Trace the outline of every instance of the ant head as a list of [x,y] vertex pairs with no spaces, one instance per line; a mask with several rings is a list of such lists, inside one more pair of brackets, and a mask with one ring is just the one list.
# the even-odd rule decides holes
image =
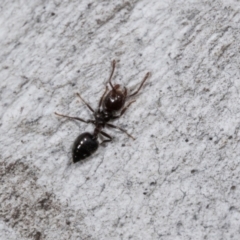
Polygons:
[[126,92],[126,88],[124,88],[119,84],[114,84],[114,85],[111,91],[109,91],[113,93],[111,94],[116,94],[116,92],[119,96],[119,94],[122,95]]
[[122,92],[123,89],[122,88],[120,84],[115,84],[112,86],[112,90],[109,92],[117,93],[118,92]]
[[120,86],[119,84],[115,84],[114,87],[115,90],[117,90],[121,87]]

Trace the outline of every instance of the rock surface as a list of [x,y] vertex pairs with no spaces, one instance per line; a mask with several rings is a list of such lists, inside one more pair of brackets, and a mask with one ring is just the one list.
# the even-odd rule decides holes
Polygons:
[[[0,59],[0,178],[0,239],[35,239],[84,240],[129,239],[133,240],[220,239],[240,239],[239,221],[240,217],[240,194],[239,190],[240,162],[240,100],[239,96],[240,84],[239,62],[240,56],[240,5],[238,0],[222,1],[178,0],[87,1],[52,0],[18,1],[9,0],[0,2],[0,44],[1,48]],[[115,139],[101,148],[91,157],[82,163],[71,164],[71,145],[80,133],[93,130],[93,126],[54,116],[55,111],[73,116],[91,119],[91,114],[77,96],[77,91],[95,109],[105,88],[113,59],[117,59],[117,67],[113,82],[124,84],[130,90],[138,86],[148,70],[153,74],[124,116],[113,123],[127,130],[136,137],[135,142],[117,130],[105,129]]]

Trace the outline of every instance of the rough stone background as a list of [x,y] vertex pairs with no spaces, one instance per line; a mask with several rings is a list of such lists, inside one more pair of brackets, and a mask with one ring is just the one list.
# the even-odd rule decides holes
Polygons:
[[[0,240],[35,239],[85,240],[126,239],[138,240],[213,239],[240,239],[240,193],[239,188],[240,164],[240,101],[239,97],[240,83],[240,2],[236,0],[223,1],[177,0],[128,0],[105,1],[35,0],[1,0],[0,5],[0,166]],[[107,129],[108,133],[114,137],[114,141],[101,148],[85,162],[71,165],[71,147],[74,140],[81,132],[93,130],[93,126],[55,116],[54,111],[90,119],[91,113],[76,96],[77,91],[95,108],[104,88],[110,72],[112,58],[118,61],[114,80],[132,89],[138,85],[148,70],[152,75],[131,107],[115,124],[125,128],[138,139],[133,141],[117,130]]]

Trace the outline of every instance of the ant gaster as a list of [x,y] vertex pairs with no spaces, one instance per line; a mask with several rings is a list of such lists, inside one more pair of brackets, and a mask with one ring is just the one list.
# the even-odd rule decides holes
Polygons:
[[[75,163],[84,159],[88,157],[94,153],[98,148],[99,144],[98,139],[99,133],[103,136],[108,139],[103,140],[100,145],[106,142],[112,141],[112,137],[103,131],[101,130],[105,127],[116,128],[123,132],[133,139],[135,138],[121,128],[112,124],[108,123],[111,120],[117,119],[123,115],[128,108],[135,100],[131,101],[125,106],[126,99],[130,97],[135,96],[140,90],[150,74],[149,71],[145,76],[137,90],[131,94],[127,96],[127,89],[125,86],[122,90],[120,85],[118,84],[113,85],[111,81],[115,68],[116,63],[114,59],[112,62],[112,70],[108,82],[111,88],[110,92],[107,85],[104,93],[100,99],[98,106],[98,108],[95,112],[92,107],[77,93],[78,97],[85,103],[89,110],[93,112],[94,120],[85,120],[81,118],[77,117],[73,117],[65,115],[60,114],[55,112],[56,115],[67,118],[80,121],[86,123],[91,123],[95,125],[95,128],[93,134],[86,132],[79,135],[75,141],[73,145],[72,151],[73,161]],[[119,110],[120,114],[116,115]]]

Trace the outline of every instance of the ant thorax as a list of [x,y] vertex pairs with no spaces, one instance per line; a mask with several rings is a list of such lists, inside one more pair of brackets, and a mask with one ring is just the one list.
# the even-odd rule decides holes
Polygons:
[[109,113],[102,110],[95,112],[94,115],[96,124],[101,125],[103,125],[104,126],[106,122],[110,121],[112,117],[112,113]]

